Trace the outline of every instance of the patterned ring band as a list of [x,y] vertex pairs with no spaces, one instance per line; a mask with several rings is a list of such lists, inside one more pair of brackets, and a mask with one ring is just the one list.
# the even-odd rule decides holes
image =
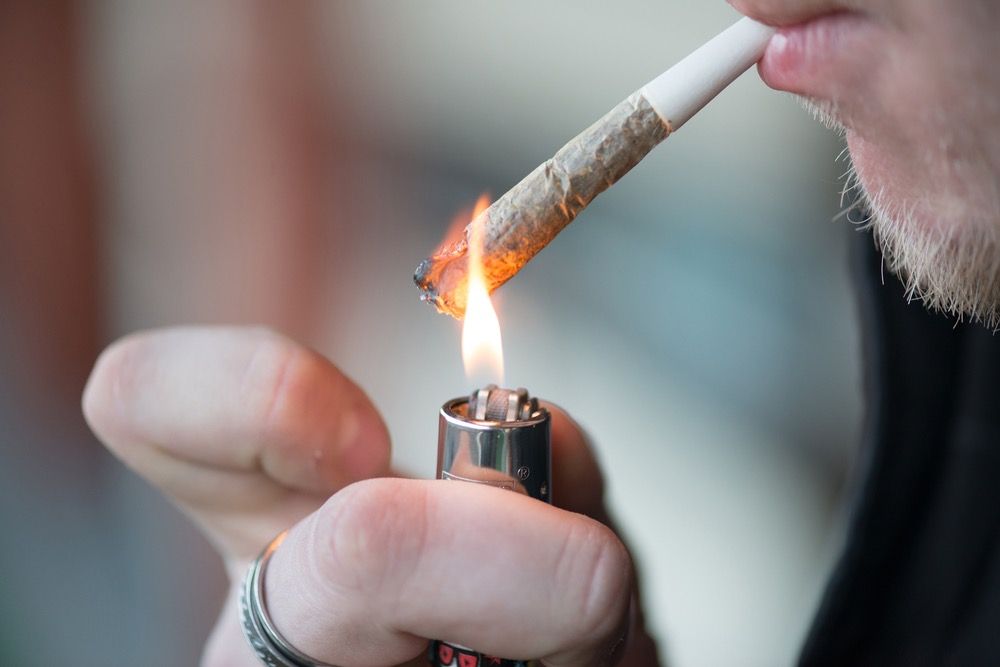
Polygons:
[[265,603],[264,580],[266,565],[287,534],[286,530],[273,539],[251,564],[245,579],[240,599],[241,615],[241,623],[245,637],[261,662],[269,667],[335,667],[326,663],[319,662],[303,654],[286,641],[276,629],[267,611]]

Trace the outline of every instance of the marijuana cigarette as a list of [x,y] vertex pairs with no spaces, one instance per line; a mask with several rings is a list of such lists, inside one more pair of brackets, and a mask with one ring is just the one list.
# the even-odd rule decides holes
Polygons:
[[677,130],[760,58],[774,30],[745,17],[616,106],[601,119],[572,140],[469,223],[462,239],[441,249],[419,265],[413,278],[421,291],[421,299],[434,304],[439,311],[460,319],[465,312],[470,230],[481,225],[483,271],[490,293],[511,278],[601,193],[620,179],[671,133]]

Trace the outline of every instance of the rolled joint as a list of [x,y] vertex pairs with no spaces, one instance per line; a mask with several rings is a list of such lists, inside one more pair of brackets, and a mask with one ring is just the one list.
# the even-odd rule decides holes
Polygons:
[[460,318],[464,315],[468,273],[468,241],[472,225],[483,225],[482,267],[488,290],[492,292],[515,275],[601,193],[619,180],[669,134],[669,127],[640,93],[636,92],[575,138],[496,201],[466,228],[464,239],[441,249],[418,265],[414,278],[423,300],[434,304],[440,312]]

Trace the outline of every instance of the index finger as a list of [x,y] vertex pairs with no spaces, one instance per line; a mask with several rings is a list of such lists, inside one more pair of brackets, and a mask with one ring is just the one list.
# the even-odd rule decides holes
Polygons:
[[389,456],[389,438],[382,420],[363,392],[334,366],[318,354],[266,329],[235,327],[185,327],[133,334],[113,344],[99,358],[84,394],[84,412],[93,430],[116,455],[171,495],[194,504],[232,502],[236,508],[248,499],[241,493],[223,493],[220,487],[204,483],[211,478],[243,487],[262,475],[293,491],[326,496],[353,481],[386,472]]

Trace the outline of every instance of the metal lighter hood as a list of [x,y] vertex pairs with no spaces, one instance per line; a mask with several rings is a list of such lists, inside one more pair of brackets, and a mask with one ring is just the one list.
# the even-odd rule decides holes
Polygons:
[[473,392],[469,397],[456,398],[445,403],[440,410],[437,473],[437,478],[484,484],[518,492],[551,503],[551,457],[550,442],[551,414],[523,389],[511,390],[491,385]]

